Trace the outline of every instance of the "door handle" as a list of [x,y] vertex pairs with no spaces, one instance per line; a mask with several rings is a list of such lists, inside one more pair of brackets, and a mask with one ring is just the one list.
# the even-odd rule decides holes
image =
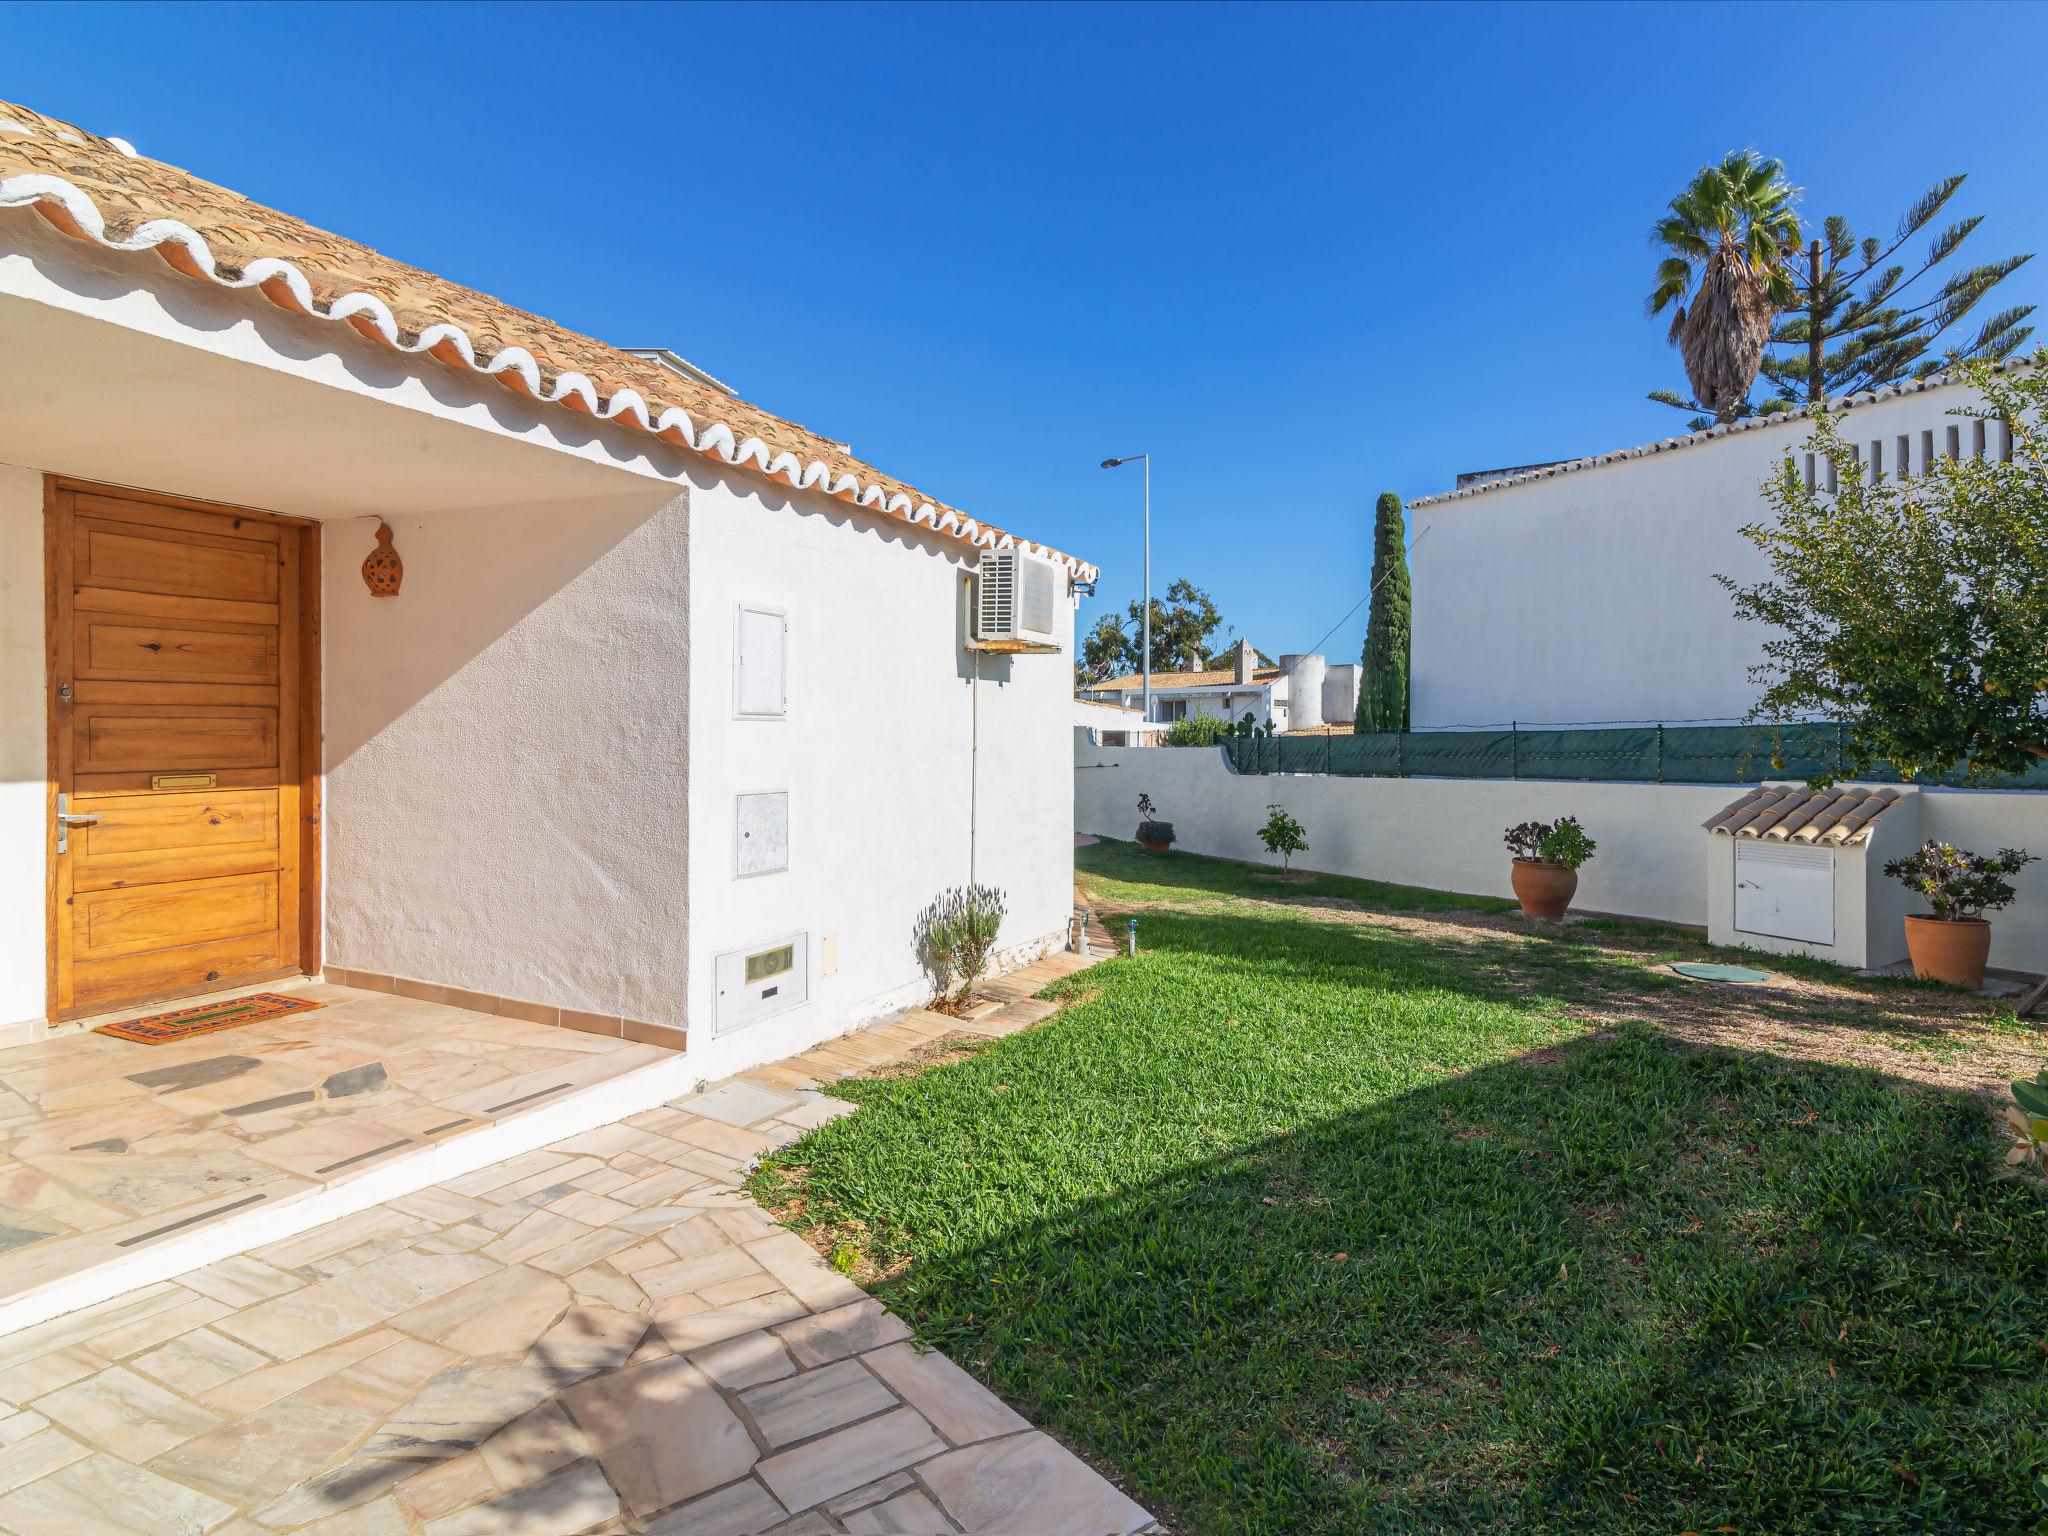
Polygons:
[[89,826],[99,824],[100,816],[88,814],[72,814],[68,812],[68,794],[61,792],[57,795],[56,824],[56,853],[61,854],[68,852],[69,828],[76,826]]

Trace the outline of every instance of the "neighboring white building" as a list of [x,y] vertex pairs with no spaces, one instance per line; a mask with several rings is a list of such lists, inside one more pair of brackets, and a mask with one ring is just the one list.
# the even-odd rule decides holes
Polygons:
[[[1310,730],[1329,724],[1347,724],[1355,719],[1359,668],[1355,665],[1330,666],[1323,655],[1314,653],[1282,655],[1278,666],[1262,666],[1250,641],[1241,639],[1233,649],[1229,667],[1189,672],[1154,672],[1151,678],[1152,721],[1166,723],[1190,717],[1218,717],[1237,722],[1250,712],[1255,728],[1270,724],[1275,731]],[[1145,681],[1140,673],[1106,680],[1080,690],[1080,698],[1142,709]]]
[[1087,733],[1087,740],[1094,745],[1121,746],[1139,744],[1155,738],[1166,728],[1162,723],[1145,721],[1140,707],[1077,697],[1074,702],[1074,723],[1077,729]]
[[[242,199],[82,129],[0,103],[0,1044],[39,1038],[54,1021],[301,972],[407,981],[451,1000],[688,1049],[708,1078],[782,1056],[923,994],[910,925],[935,892],[973,877],[1008,893],[1003,948],[1028,953],[1059,940],[1071,912],[1073,582],[1096,572],[926,497],[817,434],[752,407],[682,359],[613,348]],[[970,582],[985,551],[1015,548],[1049,564],[1048,641],[995,654],[970,644]],[[384,526],[404,567],[398,596],[372,596],[362,569]],[[606,209],[572,235],[603,284]],[[512,219],[492,239],[560,242]]]
[[[1762,631],[1736,614],[1717,573],[1747,584],[1768,574],[1762,554],[1738,531],[1767,512],[1758,487],[1791,454],[1796,472],[1825,480],[1829,468],[1804,448],[1813,424],[1804,410],[1482,481],[1411,502],[1413,607],[1410,716],[1415,731],[1524,724],[1734,722],[1747,714],[1759,693],[1748,669],[1761,658]],[[1834,403],[1865,464],[1884,474],[1922,474],[1935,455],[1998,455],[2009,451],[2002,426],[1952,414],[1982,398],[1966,385],[1937,380],[1887,388]]]

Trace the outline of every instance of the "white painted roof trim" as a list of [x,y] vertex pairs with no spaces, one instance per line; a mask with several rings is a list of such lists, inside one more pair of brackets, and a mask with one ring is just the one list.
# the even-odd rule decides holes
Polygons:
[[154,252],[176,271],[229,288],[255,288],[280,308],[309,317],[339,321],[399,352],[430,354],[448,366],[458,364],[535,399],[561,404],[601,420],[621,422],[738,468],[751,468],[803,490],[813,489],[982,548],[1017,548],[1064,565],[1080,582],[1098,579],[1099,568],[1049,547],[982,525],[976,520],[844,472],[786,451],[774,452],[755,435],[739,441],[732,426],[714,418],[698,423],[679,407],[669,407],[654,417],[647,401],[633,388],[621,388],[606,402],[586,374],[564,369],[549,392],[543,393],[539,363],[526,349],[510,345],[483,361],[467,332],[447,323],[429,327],[411,347],[402,342],[397,321],[381,298],[359,291],[342,295],[323,313],[315,307],[310,285],[296,264],[282,258],[260,258],[248,264],[239,279],[223,276],[203,236],[180,220],[147,220],[126,240],[108,238],[104,217],[88,193],[62,178],[39,172],[0,178],[0,208],[35,207],[67,234],[119,252]]
[[[1912,380],[1789,411],[1771,413],[1627,449],[1562,462],[1537,470],[1420,498],[1407,503],[1411,510],[1484,495],[1498,490],[1618,462],[1691,447],[1744,432],[1791,424],[1823,414],[1838,414],[1891,399],[1964,384],[1969,381],[1953,373],[1942,373],[1923,380]],[[2035,366],[2029,359],[1990,364],[1995,372],[2023,372]]]

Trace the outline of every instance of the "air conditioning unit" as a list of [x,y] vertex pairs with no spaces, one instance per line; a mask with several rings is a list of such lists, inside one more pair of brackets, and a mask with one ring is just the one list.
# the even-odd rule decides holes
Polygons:
[[1056,644],[1055,623],[1062,591],[1061,568],[1050,561],[1013,549],[982,551],[975,594],[975,639],[981,642],[1010,642],[1051,646]]

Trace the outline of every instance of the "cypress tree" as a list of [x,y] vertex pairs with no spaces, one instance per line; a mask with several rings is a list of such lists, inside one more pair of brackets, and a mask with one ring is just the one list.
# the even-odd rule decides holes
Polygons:
[[1397,494],[1386,491],[1377,500],[1368,630],[1363,651],[1359,699],[1354,729],[1356,733],[1406,731],[1409,727],[1409,674],[1411,619],[1411,584],[1407,562],[1403,506]]

